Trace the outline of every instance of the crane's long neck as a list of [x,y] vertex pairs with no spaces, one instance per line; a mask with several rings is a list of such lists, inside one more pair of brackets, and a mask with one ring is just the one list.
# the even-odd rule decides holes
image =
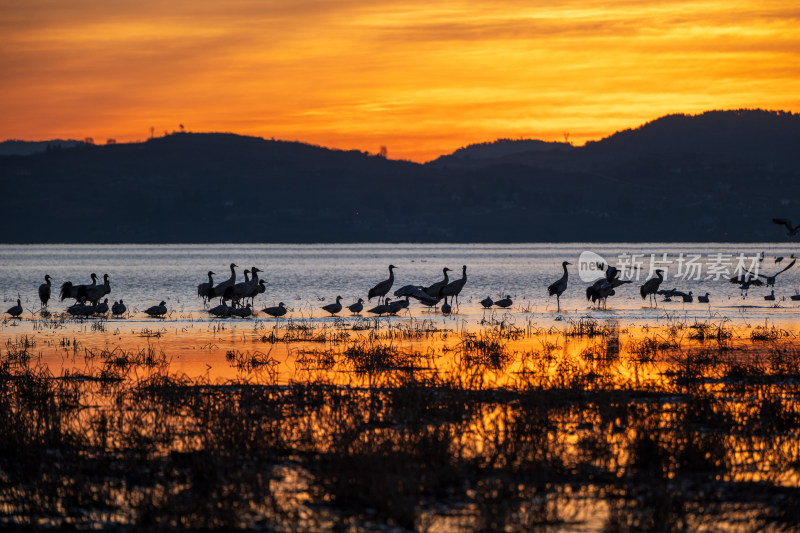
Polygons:
[[233,266],[230,267],[231,273],[230,279],[231,283],[235,283],[236,277],[235,267]]
[[444,278],[444,283],[446,284],[449,280],[449,279],[448,275],[447,270],[443,270]]
[[213,286],[213,281],[212,274],[210,273],[208,274],[209,284]]
[[390,276],[389,275],[389,279],[392,283],[394,281],[394,277],[393,270],[392,268],[389,268]]
[[562,279],[566,281],[568,278],[568,273],[567,266],[566,264],[562,264],[562,266],[564,273],[562,277]]

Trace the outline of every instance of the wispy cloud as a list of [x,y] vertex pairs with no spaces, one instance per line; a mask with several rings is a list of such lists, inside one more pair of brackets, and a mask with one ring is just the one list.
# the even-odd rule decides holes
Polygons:
[[243,0],[223,3],[199,0],[121,2],[9,0],[0,13],[0,71],[4,72],[0,89],[0,138],[107,137],[129,140],[145,137],[151,125],[159,132],[184,123],[194,130],[220,130],[296,139],[331,146],[372,150],[389,144],[391,155],[423,160],[463,144],[500,137],[539,137],[552,140],[567,130],[578,143],[673,112],[698,112],[709,108],[758,107],[800,110],[800,5],[782,1],[582,1],[550,2],[513,0],[372,2],[315,0],[290,2]]

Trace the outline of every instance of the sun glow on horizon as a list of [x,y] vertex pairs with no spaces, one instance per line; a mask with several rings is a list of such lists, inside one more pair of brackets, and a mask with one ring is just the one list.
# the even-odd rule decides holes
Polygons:
[[800,104],[800,5],[783,1],[756,2],[752,0],[650,3],[600,1],[555,3],[502,0],[498,2],[376,2],[307,0],[299,3],[241,1],[228,6],[201,0],[164,4],[149,0],[109,4],[88,0],[68,4],[37,0],[8,2],[0,14],[2,83],[0,87],[0,139],[113,138],[120,142],[141,140],[185,125],[189,131],[221,131],[306,142],[327,147],[375,152],[387,145],[390,157],[425,161],[469,144],[503,138],[569,139],[579,145],[672,113],[698,113],[713,109],[761,108],[799,112]]

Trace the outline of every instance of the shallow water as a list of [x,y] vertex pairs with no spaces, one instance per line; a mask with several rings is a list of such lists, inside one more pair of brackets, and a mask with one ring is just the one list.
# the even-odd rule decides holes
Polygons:
[[[451,280],[461,276],[461,265],[468,265],[468,282],[461,295],[458,319],[473,324],[485,315],[478,302],[488,296],[496,299],[509,294],[515,302],[507,316],[511,320],[532,318],[543,325],[557,322],[556,297],[547,297],[547,286],[561,277],[561,261],[571,261],[569,287],[560,300],[564,314],[616,318],[626,323],[652,320],[667,313],[691,319],[726,318],[735,321],[794,323],[800,303],[788,299],[800,285],[800,267],[794,267],[777,277],[775,303],[763,300],[771,288],[753,286],[745,299],[737,285],[729,283],[741,257],[747,269],[761,252],[766,258],[757,264],[761,273],[773,274],[789,263],[793,248],[790,244],[647,243],[561,244],[381,244],[123,245],[0,245],[0,299],[10,306],[18,296],[28,312],[39,310],[37,288],[46,273],[52,275],[54,288],[50,311],[63,311],[71,301],[57,302],[58,287],[65,281],[90,284],[89,273],[110,274],[112,289],[109,302],[122,298],[138,321],[150,320],[140,311],[165,299],[173,320],[208,319],[196,294],[197,284],[206,281],[206,271],[216,271],[215,283],[228,278],[230,261],[237,264],[238,281],[246,267],[259,266],[268,291],[256,299],[256,310],[284,301],[295,316],[325,319],[326,313],[319,308],[341,295],[345,306],[366,295],[368,289],[388,276],[387,264],[397,265],[394,290],[409,283],[428,285],[441,279],[443,266],[453,269]],[[577,265],[584,250],[597,253],[616,267],[636,256],[641,268],[627,271],[633,282],[617,289],[617,294],[609,299],[607,311],[592,309],[584,295],[589,282],[581,281]],[[655,310],[639,297],[639,287],[657,266],[668,270],[662,288],[675,288],[696,295],[710,293],[711,304],[663,302]],[[430,316],[422,305],[412,304],[410,316]],[[685,261],[695,255],[697,268],[688,275]],[[787,257],[776,265],[774,256]]]
[[[351,523],[353,531],[410,529],[425,522],[431,531],[523,530],[526,523],[554,530],[654,529],[656,523],[684,523],[687,529],[780,530],[796,522],[789,506],[800,486],[797,388],[800,365],[800,331],[796,302],[779,300],[793,292],[798,274],[794,268],[778,277],[776,307],[764,301],[765,287],[753,289],[746,300],[728,280],[668,280],[664,286],[712,294],[712,304],[661,303],[652,309],[638,295],[643,278],[623,287],[605,311],[589,308],[576,266],[584,245],[407,245],[0,246],[0,295],[8,304],[19,295],[26,309],[22,320],[0,319],[0,376],[6,413],[16,413],[15,424],[0,424],[10,451],[0,468],[10,480],[0,499],[7,502],[0,524],[60,524],[62,514],[75,524],[137,525],[157,518],[160,523],[224,529],[268,523],[280,531],[337,529],[330,524]],[[458,315],[446,317],[413,304],[408,314],[380,319],[327,317],[319,308],[340,293],[348,304],[385,276],[388,263],[398,265],[396,286],[437,281],[445,264],[460,274],[460,264],[467,264],[469,278]],[[258,309],[284,300],[293,310],[287,319],[210,319],[195,292],[209,267],[223,274],[229,261],[264,269],[269,290],[256,301]],[[76,320],[60,314],[70,302],[51,302],[49,320],[39,315],[36,288],[45,272],[59,285],[66,279],[84,283],[90,272],[112,276],[111,300],[123,298],[133,310],[128,318]],[[780,245],[606,245],[590,248],[615,263],[619,253],[729,255],[766,253],[764,271],[777,271],[772,255],[792,253]],[[559,314],[545,287],[559,277],[562,259],[575,263]],[[508,310],[483,311],[478,300],[506,293],[517,302]],[[164,298],[172,311],[166,320],[149,319],[139,310]],[[225,489],[236,485],[236,498],[247,509],[223,515]],[[408,508],[395,503],[409,489]]]

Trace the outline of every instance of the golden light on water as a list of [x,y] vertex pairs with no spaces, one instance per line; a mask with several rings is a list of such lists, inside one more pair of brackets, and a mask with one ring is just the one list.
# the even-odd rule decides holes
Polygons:
[[103,3],[81,0],[70,4],[8,1],[0,14],[1,44],[0,139],[94,138],[96,142],[140,140],[185,126],[190,131],[224,131],[376,152],[384,144],[392,157],[424,161],[473,142],[519,137],[562,141],[565,133],[578,144],[672,113],[748,107],[800,111],[800,10],[796,3],[779,1],[691,2],[484,2],[278,2],[172,2]]

